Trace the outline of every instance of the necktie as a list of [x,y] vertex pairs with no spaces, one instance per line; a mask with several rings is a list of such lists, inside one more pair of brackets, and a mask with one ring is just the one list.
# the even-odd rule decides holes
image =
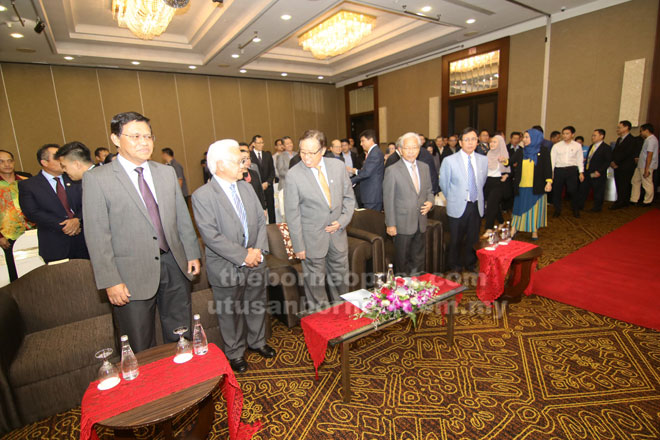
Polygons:
[[413,184],[417,193],[418,195],[420,191],[419,180],[419,176],[417,170],[416,163],[412,163],[411,166],[412,172],[412,176]]
[[248,232],[247,217],[245,209],[243,203],[238,195],[236,183],[232,183],[230,186],[233,202],[234,205],[237,210],[238,215],[244,231],[245,238],[244,242],[244,246],[247,246],[248,238]]
[[473,202],[477,201],[477,188],[475,175],[474,170],[471,163],[471,155],[468,155],[468,163],[467,168],[468,182],[469,202]]
[[57,196],[65,210],[68,217],[70,219],[74,217],[74,215],[69,205],[65,189],[62,184],[59,177],[55,177],[54,179],[56,183],[56,192]]
[[596,149],[595,146],[592,146],[589,152],[587,160],[587,167],[585,168],[589,169],[590,167],[590,162]]
[[331,197],[329,187],[326,178],[323,173],[320,165],[315,168],[318,170],[319,183],[320,181],[321,186],[327,200],[329,206],[331,209]]
[[169,248],[162,225],[159,212],[159,209],[155,199],[143,175],[143,167],[136,167],[135,170],[138,174],[138,186],[144,202],[146,206],[153,225],[155,227],[158,238],[159,247],[163,252],[167,252]]
[[261,155],[261,151],[257,150],[256,153],[258,159],[261,163],[262,158]]

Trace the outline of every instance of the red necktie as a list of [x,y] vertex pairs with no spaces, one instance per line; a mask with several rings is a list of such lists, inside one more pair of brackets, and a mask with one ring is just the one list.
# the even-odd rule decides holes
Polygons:
[[57,196],[66,212],[69,219],[73,218],[74,216],[69,204],[68,201],[65,189],[62,184],[59,177],[55,177],[54,179],[56,183],[56,192]]

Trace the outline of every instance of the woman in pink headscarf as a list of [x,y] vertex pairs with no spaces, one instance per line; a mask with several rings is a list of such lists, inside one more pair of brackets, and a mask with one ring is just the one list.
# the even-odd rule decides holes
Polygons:
[[500,135],[495,135],[490,140],[490,148],[487,153],[488,163],[488,176],[484,188],[484,197],[486,202],[485,217],[485,227],[486,231],[483,237],[488,237],[494,226],[495,218],[502,222],[503,220],[500,208],[500,203],[506,194],[507,188],[506,182],[509,177],[510,172],[509,161],[509,156],[504,138]]

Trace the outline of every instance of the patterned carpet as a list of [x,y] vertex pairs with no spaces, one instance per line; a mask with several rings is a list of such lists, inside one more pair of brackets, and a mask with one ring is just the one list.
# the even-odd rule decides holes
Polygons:
[[[339,349],[329,350],[317,383],[300,328],[289,329],[275,321],[270,343],[279,353],[274,360],[262,360],[254,354],[248,355],[249,371],[238,378],[245,394],[244,421],[262,420],[264,427],[254,438],[259,440],[286,439],[434,440],[519,439],[542,440],[595,439],[660,439],[660,333],[535,296],[528,297],[502,314],[483,308],[470,289],[460,305],[454,345],[448,347],[439,315],[423,315],[416,330],[409,323],[396,325],[354,343],[351,356],[353,399],[351,404],[341,403]],[[547,265],[649,210],[631,207],[625,210],[583,214],[581,219],[566,216],[551,220],[548,228],[541,231],[538,243],[544,250],[540,265]],[[78,439],[81,409],[77,408],[10,433],[6,439]],[[228,437],[222,397],[216,405],[217,418],[211,439],[224,439]],[[182,430],[192,414],[181,420]],[[144,438],[156,438],[151,433],[143,433]],[[529,235],[520,234],[517,239],[528,239]]]

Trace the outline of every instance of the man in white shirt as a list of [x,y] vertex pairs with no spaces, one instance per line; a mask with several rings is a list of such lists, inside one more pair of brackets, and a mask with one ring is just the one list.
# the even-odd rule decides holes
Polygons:
[[572,126],[567,126],[562,129],[561,135],[563,140],[554,144],[551,153],[551,158],[553,169],[553,196],[554,212],[553,217],[559,217],[561,213],[562,203],[562,193],[565,186],[567,193],[571,198],[571,206],[573,210],[574,217],[579,218],[579,201],[577,196],[578,182],[584,182],[584,164],[583,159],[582,146],[573,139],[576,129]]
[[631,183],[632,185],[630,203],[637,203],[640,198],[640,187],[643,187],[645,193],[642,205],[647,207],[652,203],[654,196],[653,173],[658,167],[658,140],[654,133],[654,126],[649,123],[641,125],[640,133],[644,141],[639,157],[635,159],[637,163]]

